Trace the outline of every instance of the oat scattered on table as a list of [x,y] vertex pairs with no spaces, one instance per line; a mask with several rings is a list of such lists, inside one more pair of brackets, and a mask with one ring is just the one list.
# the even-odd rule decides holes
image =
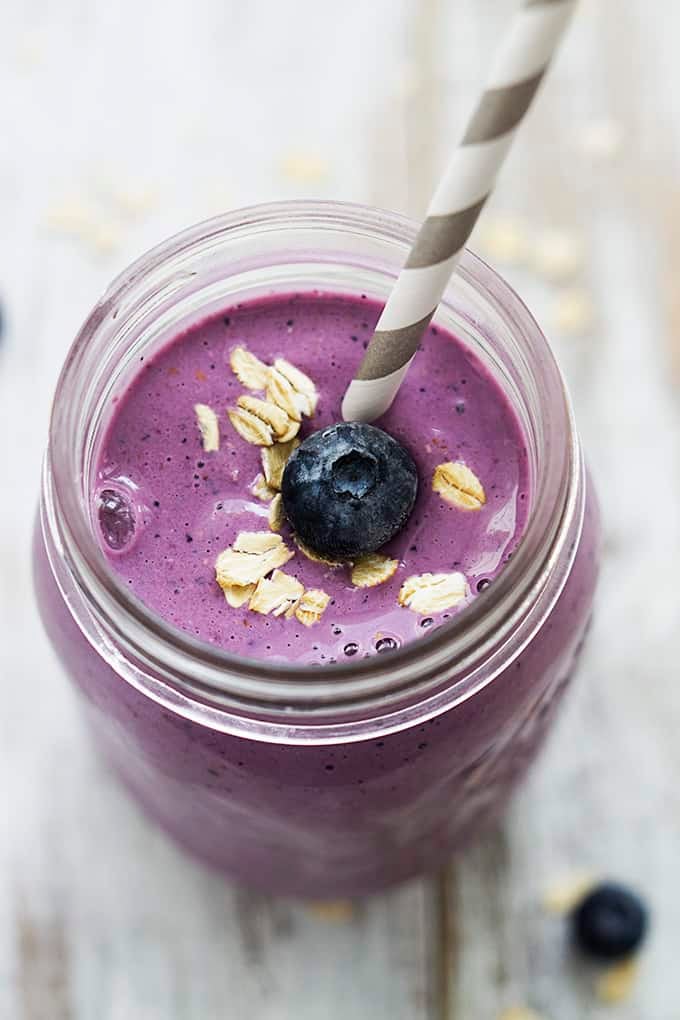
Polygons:
[[593,119],[582,124],[577,139],[578,146],[584,153],[592,159],[601,162],[606,162],[615,158],[622,151],[625,134],[623,124],[614,118],[603,117]]
[[396,87],[396,91],[398,95],[405,99],[411,98],[417,95],[423,87],[423,77],[421,72],[417,66],[411,62],[406,62],[397,70]]
[[332,923],[345,923],[350,921],[354,918],[355,910],[352,901],[337,900],[335,901],[322,901],[310,903],[307,908],[308,912],[315,917],[320,920]]
[[563,875],[546,887],[543,893],[542,900],[543,907],[547,912],[557,915],[565,915],[569,913],[579,904],[595,885],[596,879],[592,874],[580,872],[569,875]]
[[555,299],[550,319],[554,328],[565,335],[578,337],[588,334],[594,326],[595,316],[592,300],[588,291],[580,287],[574,287],[561,292]]
[[16,52],[17,62],[20,67],[25,70],[31,70],[44,62],[46,53],[46,46],[43,38],[35,33],[26,33],[19,43]]
[[84,240],[89,243],[91,247],[101,254],[108,254],[119,248],[122,242],[122,233],[118,226],[111,221],[102,220],[92,224],[90,229],[84,236]]
[[47,210],[44,217],[44,225],[51,231],[69,236],[80,236],[90,229],[95,219],[95,215],[91,207],[81,199],[75,197],[66,199],[53,203]]
[[124,215],[131,218],[138,218],[147,213],[158,203],[159,193],[158,189],[150,184],[138,184],[116,182],[108,190],[107,196],[115,206]]
[[327,161],[321,156],[310,151],[299,150],[301,151],[291,151],[280,160],[280,168],[283,176],[292,181],[303,183],[311,183],[321,181],[329,175],[329,167]]
[[639,963],[636,957],[631,958],[606,969],[597,980],[595,990],[597,998],[602,1002],[609,1004],[614,1004],[622,1002],[629,998],[633,991],[639,971]]
[[537,274],[548,281],[559,283],[571,279],[582,270],[584,261],[583,245],[579,236],[572,231],[555,229],[550,229],[539,234],[532,245],[531,264]]
[[52,233],[77,239],[92,251],[99,254],[109,254],[121,245],[123,237],[120,227],[112,218],[104,216],[91,205],[79,197],[64,199],[53,204],[47,210],[43,221],[46,228]]
[[519,1006],[515,1006],[505,1010],[499,1015],[498,1020],[546,1020],[546,1018],[542,1017],[535,1011],[527,1007]]
[[525,223],[517,218],[507,217],[491,217],[482,223],[475,237],[478,247],[483,254],[493,260],[508,265],[520,265],[525,263],[529,255],[530,249],[530,238],[528,229]]

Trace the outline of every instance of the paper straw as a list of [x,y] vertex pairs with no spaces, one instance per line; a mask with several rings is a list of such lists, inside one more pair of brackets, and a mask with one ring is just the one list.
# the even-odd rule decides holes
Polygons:
[[345,420],[373,421],[390,407],[489,195],[518,128],[531,103],[572,14],[576,0],[524,0],[493,66],[487,86],[480,98],[462,138],[431,201],[426,216],[404,266],[389,297],[355,378],[349,385],[341,408]]

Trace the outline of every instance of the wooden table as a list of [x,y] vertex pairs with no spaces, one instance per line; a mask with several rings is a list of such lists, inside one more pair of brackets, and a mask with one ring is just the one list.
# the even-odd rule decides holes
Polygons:
[[[177,228],[224,208],[278,198],[314,195],[380,204],[420,214],[515,0],[346,0],[342,3],[211,0],[203,3],[4,0],[0,82],[0,293],[6,318],[0,360],[2,495],[0,502],[1,758],[4,816],[0,878],[0,1016],[9,1020],[261,1020],[358,1018],[492,1020],[510,1006],[530,1005],[549,1020],[679,1020],[677,974],[680,933],[680,740],[680,509],[680,120],[678,116],[680,7],[674,0],[586,0],[547,86],[511,160],[486,224],[505,214],[523,217],[524,240],[553,227],[585,242],[575,299],[509,253],[511,265],[503,267],[545,325],[563,363],[604,505],[606,552],[595,625],[576,689],[544,758],[498,832],[442,874],[354,906],[320,910],[241,892],[195,866],[146,823],[101,765],[82,732],[75,703],[38,626],[28,570],[29,542],[50,396],[60,364],[79,324],[108,280],[135,255]],[[560,875],[583,870],[619,876],[640,886],[655,908],[655,926],[632,999],[613,1008],[597,1003],[588,974],[567,955],[563,923],[541,909],[542,890]],[[583,312],[584,295],[593,301],[592,324]]]

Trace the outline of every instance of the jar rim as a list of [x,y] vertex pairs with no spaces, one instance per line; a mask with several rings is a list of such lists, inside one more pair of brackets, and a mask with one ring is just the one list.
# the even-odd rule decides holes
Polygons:
[[[71,347],[57,385],[53,404],[43,486],[43,525],[54,539],[60,562],[99,631],[125,648],[134,676],[122,668],[120,656],[111,650],[110,664],[157,700],[168,699],[186,715],[201,713],[210,705],[216,728],[229,728],[231,718],[246,716],[255,709],[257,720],[296,726],[300,718],[312,725],[326,725],[329,711],[344,713],[348,721],[372,705],[383,715],[390,697],[391,710],[433,689],[430,682],[436,674],[440,686],[442,666],[463,671],[482,647],[489,655],[517,624],[530,602],[545,588],[579,511],[578,491],[582,470],[580,450],[568,394],[546,337],[522,301],[504,279],[467,249],[444,300],[449,303],[459,279],[488,301],[493,292],[495,309],[522,336],[551,404],[553,438],[562,443],[553,447],[546,469],[552,476],[539,478],[525,531],[513,557],[490,588],[461,613],[431,632],[386,655],[324,666],[285,664],[243,658],[194,638],[157,616],[126,590],[101,553],[73,480],[73,465],[65,466],[64,431],[73,420],[64,410],[102,322],[116,313],[120,303],[156,273],[166,271],[172,263],[235,233],[292,228],[362,230],[408,250],[419,225],[403,215],[350,203],[299,201],[254,206],[231,212],[185,229],[141,256],[115,279],[89,315]],[[452,699],[461,700],[474,692],[469,672],[445,683]]]

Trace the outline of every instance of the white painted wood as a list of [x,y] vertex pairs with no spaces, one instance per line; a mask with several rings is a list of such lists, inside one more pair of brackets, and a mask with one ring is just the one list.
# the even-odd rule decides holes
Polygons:
[[[423,881],[361,905],[350,922],[323,922],[299,905],[271,902],[234,889],[191,864],[151,829],[103,770],[81,731],[70,692],[58,672],[37,622],[28,573],[29,538],[50,394],[66,349],[89,307],[114,273],[146,247],[191,221],[232,205],[300,195],[346,198],[421,213],[485,72],[484,62],[514,7],[514,0],[345,0],[344,4],[222,0],[202,4],[5,0],[0,78],[0,296],[7,321],[0,353],[0,670],[3,682],[0,745],[3,808],[0,829],[0,1016],[20,1020],[182,1020],[370,1017],[492,1020],[506,1005],[531,1004],[550,1020],[678,1020],[673,978],[680,918],[678,772],[680,648],[677,573],[680,562],[680,319],[675,286],[680,249],[680,127],[675,106],[680,77],[674,40],[680,37],[680,8],[671,0],[609,4],[585,0],[550,81],[510,160],[491,212],[523,215],[535,232],[552,226],[581,232],[587,253],[581,278],[596,308],[592,336],[567,337],[551,327],[558,290],[523,267],[503,267],[549,330],[569,380],[605,509],[606,561],[595,624],[578,685],[547,754],[499,833],[454,865],[441,883]],[[635,881],[654,903],[656,924],[634,1000],[611,1011],[595,1004],[588,976],[565,954],[563,926],[540,911],[540,889],[562,872],[589,868]],[[46,217],[75,199],[118,243],[108,255],[45,227]],[[583,125],[606,117],[623,126],[623,150],[614,161],[595,161],[582,153]],[[116,208],[111,188],[134,191],[148,185],[156,204],[131,216]],[[297,166],[297,179],[282,172],[285,161]]]
[[[0,505],[0,656],[5,698],[0,723],[4,800],[0,903],[0,1016],[22,1020],[206,1020],[255,1016],[265,1019],[359,1016],[412,1019],[425,1016],[428,980],[427,887],[418,883],[359,908],[349,923],[322,921],[300,905],[273,903],[231,887],[195,866],[150,828],[100,765],[83,736],[70,692],[59,674],[36,619],[28,573],[30,532],[51,390],[68,345],[89,307],[114,273],[138,253],[183,225],[233,205],[301,195],[366,200],[373,188],[370,122],[393,88],[396,71],[382,72],[400,46],[401,19],[388,0],[365,7],[353,3],[333,13],[332,46],[328,46],[329,14],[314,3],[209,3],[203,9],[175,3],[97,5],[71,0],[59,8],[10,0],[3,99],[0,109],[3,155],[0,168],[1,298],[8,320],[0,367],[3,496]],[[120,244],[107,256],[45,227],[45,219],[67,203],[99,219],[106,230],[120,230]],[[111,199],[111,188],[135,190],[150,184],[155,205],[141,216],[124,216]],[[328,172],[310,181],[287,178],[280,166],[288,158],[305,169],[321,157]],[[371,50],[383,23],[387,26],[384,58],[378,67]]]
[[[678,271],[679,219],[674,169],[677,174],[680,127],[671,95],[679,71],[672,65],[668,35],[680,29],[678,6],[662,3],[652,11],[642,3],[611,5],[584,0],[562,56],[515,153],[494,203],[496,212],[523,215],[533,230],[552,228],[575,230],[585,239],[586,261],[581,278],[594,303],[593,329],[583,337],[562,336],[552,325],[557,290],[519,266],[506,271],[549,332],[571,385],[577,415],[602,500],[605,528],[605,560],[594,624],[577,685],[546,755],[517,801],[505,829],[451,870],[451,901],[460,903],[455,977],[450,984],[450,1016],[485,1018],[512,1004],[529,1004],[550,1020],[673,1020],[678,1014],[673,978],[680,920],[680,885],[675,874],[680,844],[677,785],[680,708],[680,606],[677,577],[680,560],[680,392],[670,370],[677,362],[680,334],[666,290]],[[613,1008],[598,1003],[592,994],[594,974],[580,966],[567,951],[564,924],[541,911],[541,892],[558,876],[580,871],[617,876],[640,887],[653,904],[655,925],[633,998]],[[612,117],[623,130],[622,153],[611,162],[588,160],[581,146],[584,124]]]

